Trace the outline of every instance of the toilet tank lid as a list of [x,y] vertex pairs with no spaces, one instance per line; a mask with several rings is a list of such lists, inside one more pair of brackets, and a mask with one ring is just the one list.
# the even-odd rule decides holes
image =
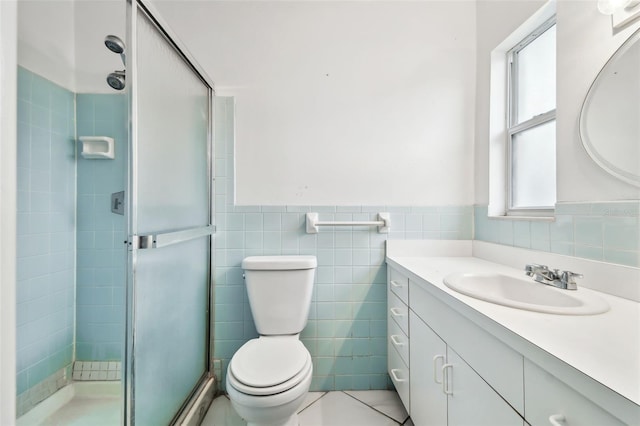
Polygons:
[[290,255],[286,256],[253,256],[245,258],[242,262],[242,269],[247,270],[291,270],[312,269],[317,267],[317,260],[315,256],[305,255]]

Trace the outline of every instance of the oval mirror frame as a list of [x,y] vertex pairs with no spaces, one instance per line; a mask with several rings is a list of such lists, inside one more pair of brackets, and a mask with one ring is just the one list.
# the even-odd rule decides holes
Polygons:
[[[604,143],[589,136],[589,128],[588,119],[594,120],[593,114],[589,114],[593,106],[593,100],[598,94],[598,89],[602,87],[613,68],[624,55],[628,51],[634,46],[640,50],[640,29],[638,29],[619,47],[605,64],[595,79],[588,91],[582,106],[579,121],[580,135],[583,146],[591,158],[603,169],[613,176],[627,183],[640,187],[640,138],[637,139],[638,149],[638,167],[635,173],[629,171],[622,168],[609,158],[607,158],[599,147],[598,142]],[[605,142],[611,144],[610,139]],[[640,98],[637,103],[640,105]],[[632,124],[638,124],[638,121]]]

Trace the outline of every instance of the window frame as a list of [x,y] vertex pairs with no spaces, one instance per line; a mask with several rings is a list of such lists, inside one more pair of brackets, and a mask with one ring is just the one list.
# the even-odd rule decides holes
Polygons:
[[[506,53],[507,57],[507,106],[505,152],[506,185],[505,192],[505,216],[537,216],[544,217],[553,216],[556,206],[535,206],[514,208],[513,203],[513,172],[512,149],[514,137],[523,132],[536,127],[556,120],[556,112],[557,104],[553,109],[537,115],[519,123],[515,123],[517,115],[518,85],[518,58],[517,54],[556,24],[556,14],[537,27]],[[557,169],[553,168],[555,173],[557,178]]]

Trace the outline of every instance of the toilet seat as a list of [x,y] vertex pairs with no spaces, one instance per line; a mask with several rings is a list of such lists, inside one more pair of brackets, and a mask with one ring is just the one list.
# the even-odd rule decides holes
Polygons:
[[243,345],[232,357],[228,370],[228,381],[237,391],[250,395],[271,395],[283,392],[294,387],[311,374],[312,366],[311,355],[297,337],[289,336],[269,336],[251,340]]

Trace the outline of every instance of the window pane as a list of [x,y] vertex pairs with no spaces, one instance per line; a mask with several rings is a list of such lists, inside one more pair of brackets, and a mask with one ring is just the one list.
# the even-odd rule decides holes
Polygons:
[[554,120],[513,135],[511,149],[511,157],[512,175],[511,184],[512,208],[543,207],[554,207],[556,199],[556,169],[555,136],[556,127]]
[[516,57],[517,65],[517,85],[516,102],[517,110],[514,125],[546,112],[555,109],[556,89],[556,26],[554,25],[517,53]]

